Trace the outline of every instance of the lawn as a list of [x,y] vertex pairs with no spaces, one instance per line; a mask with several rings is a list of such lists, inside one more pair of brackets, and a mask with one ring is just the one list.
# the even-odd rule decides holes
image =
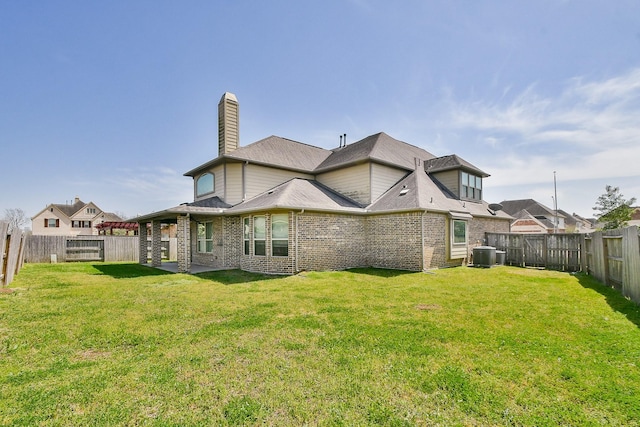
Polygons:
[[26,264],[11,286],[15,292],[0,294],[0,425],[146,425],[153,426],[226,425],[375,425],[398,426],[425,425],[573,425],[640,426],[640,311],[637,306],[587,276],[507,267],[488,269],[457,268],[421,273],[368,269],[334,272],[306,273],[289,277],[273,277],[236,271],[192,275],[171,274],[133,264]]

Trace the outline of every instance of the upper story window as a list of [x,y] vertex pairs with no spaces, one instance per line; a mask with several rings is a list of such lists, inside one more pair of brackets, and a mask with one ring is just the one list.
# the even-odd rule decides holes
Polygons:
[[47,228],[58,228],[60,225],[59,219],[53,218],[45,218],[44,221],[44,226]]
[[204,173],[197,178],[196,185],[196,196],[199,196],[214,192],[215,186],[215,178],[213,174],[209,173]]
[[468,172],[461,172],[461,176],[460,197],[463,199],[482,200],[482,178],[479,176],[467,173]]
[[96,208],[87,208],[86,211],[87,214],[96,214]]

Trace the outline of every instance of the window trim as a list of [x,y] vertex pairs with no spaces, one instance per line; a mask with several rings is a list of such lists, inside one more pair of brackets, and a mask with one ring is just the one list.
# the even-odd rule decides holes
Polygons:
[[[253,256],[266,256],[267,227],[266,226],[266,215],[257,215],[253,217]],[[257,231],[257,227],[260,222],[264,223],[263,224],[263,232],[259,234]],[[260,252],[258,249],[257,243],[262,243]],[[258,236],[262,235],[263,233],[263,237],[259,238]]]
[[[288,257],[289,255],[288,247],[289,243],[289,215],[286,213],[282,214],[275,214],[271,215],[271,252],[272,256],[283,257]],[[286,238],[278,237],[279,238],[274,237],[276,233],[275,234],[274,226],[283,222],[286,224]],[[276,252],[279,252],[274,245],[275,242],[286,242],[286,246],[282,246],[279,248],[285,248],[287,253],[281,254],[276,254]]]
[[[197,177],[195,184],[195,189],[196,197],[200,197],[208,194],[215,193],[215,174],[210,172],[206,172]],[[208,183],[202,183],[208,186],[203,190],[200,189],[200,183],[202,179],[211,176],[211,184],[209,188]]]
[[251,217],[243,217],[243,253],[246,257],[251,255]]
[[[460,189],[460,198],[465,200],[476,201],[482,201],[482,196],[483,188],[482,177],[479,175],[462,170],[461,170],[459,175]],[[473,185],[470,184],[473,179]]]
[[[468,221],[464,219],[452,218],[451,221],[451,242],[452,246],[467,246],[468,242]],[[456,228],[457,230],[456,224],[460,224],[461,222],[464,226],[464,241],[456,241],[457,237],[456,234]]]
[[[197,222],[196,239],[196,252],[198,253],[209,254],[213,253],[214,231],[213,221],[206,221],[204,222]],[[207,226],[210,226],[210,237],[207,237]],[[201,225],[204,233],[205,234],[201,235]],[[204,246],[204,250],[200,250],[203,248]]]

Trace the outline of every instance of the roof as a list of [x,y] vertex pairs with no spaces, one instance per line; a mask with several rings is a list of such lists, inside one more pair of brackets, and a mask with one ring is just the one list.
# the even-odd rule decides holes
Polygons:
[[418,169],[408,175],[376,200],[366,210],[370,212],[381,212],[407,210],[424,210],[438,212],[461,213],[469,214],[476,216],[494,217],[504,219],[510,219],[510,215],[502,211],[494,212],[489,210],[487,202],[476,202],[459,200],[448,190],[428,175],[425,171]]
[[326,159],[316,168],[316,172],[321,172],[363,162],[368,160],[380,163],[394,165],[409,170],[415,169],[415,159],[424,160],[434,158],[434,155],[425,150],[410,144],[395,139],[383,132],[381,132],[365,138],[350,145],[333,150],[332,154]]
[[[546,206],[532,199],[522,199],[518,200],[506,200],[499,203],[503,206],[503,211],[511,215],[513,215],[521,210],[525,210],[529,213],[534,216],[545,216],[549,215],[554,216],[556,215],[554,211]],[[563,217],[565,216],[558,212],[558,217]]]
[[332,154],[332,151],[277,136],[270,136],[246,146],[237,148],[236,150],[218,157],[189,171],[184,174],[186,176],[194,176],[206,169],[221,163],[226,159],[232,161],[249,162],[263,165],[272,166],[309,173],[311,172],[328,157]]
[[268,137],[218,157],[187,172],[183,175],[192,177],[209,168],[227,161],[247,162],[309,173],[318,173],[368,161],[391,165],[408,170],[415,170],[415,159],[425,160],[434,158],[434,155],[423,149],[395,139],[382,132],[367,137],[347,146],[329,150],[284,138],[276,136]]
[[327,211],[362,212],[362,206],[356,202],[332,190],[316,181],[298,178],[294,178],[246,201],[226,210],[230,214],[252,211],[272,209],[294,209],[299,210],[303,209]]
[[474,173],[484,178],[491,176],[470,163],[456,155],[451,155],[425,160],[424,165],[424,169],[429,173],[433,173],[456,169],[463,169]]
[[197,207],[220,208],[228,208],[233,206],[222,201],[219,197],[216,196],[196,201],[189,203],[184,204],[190,206]]

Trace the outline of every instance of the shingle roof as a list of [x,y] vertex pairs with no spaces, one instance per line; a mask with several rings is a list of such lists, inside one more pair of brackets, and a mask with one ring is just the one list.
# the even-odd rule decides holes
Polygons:
[[270,136],[246,146],[240,147],[233,151],[210,161],[195,168],[185,173],[184,176],[194,176],[203,170],[222,162],[224,159],[240,161],[248,161],[252,163],[261,164],[268,166],[272,166],[309,173],[311,172],[328,157],[333,153],[329,150],[276,136]]
[[[532,199],[521,199],[519,200],[506,200],[499,203],[503,206],[503,211],[507,212],[508,214],[512,215],[522,210],[528,211],[531,215],[536,216],[545,216],[550,215],[555,216],[555,212],[551,209],[544,205]],[[558,217],[563,217],[565,216],[559,213]]]
[[507,213],[500,211],[493,215],[484,201],[480,203],[459,200],[445,188],[422,170],[418,169],[407,176],[366,208],[368,212],[380,212],[398,210],[422,210],[442,212],[453,212],[466,213],[476,216],[491,216],[501,218],[510,218]]
[[185,204],[188,206],[197,207],[218,208],[228,208],[233,206],[224,202],[218,197],[214,196],[209,198]]
[[83,207],[87,204],[79,200],[73,204],[51,204],[53,205],[50,205],[55,207],[65,214],[66,216],[70,217],[72,216],[83,208]]
[[227,213],[237,213],[249,211],[283,208],[288,209],[303,209],[329,211],[339,211],[362,212],[362,206],[356,202],[341,195],[316,181],[294,178],[246,201],[226,210]]
[[451,155],[425,160],[424,165],[425,171],[432,173],[455,169],[465,169],[483,177],[491,176],[470,163],[456,155]]
[[385,132],[382,132],[369,136],[345,147],[335,149],[330,156],[326,159],[316,168],[316,172],[325,171],[369,160],[396,166],[412,171],[415,167],[415,159],[424,160],[434,158],[434,155],[423,149],[395,139],[384,133]]

